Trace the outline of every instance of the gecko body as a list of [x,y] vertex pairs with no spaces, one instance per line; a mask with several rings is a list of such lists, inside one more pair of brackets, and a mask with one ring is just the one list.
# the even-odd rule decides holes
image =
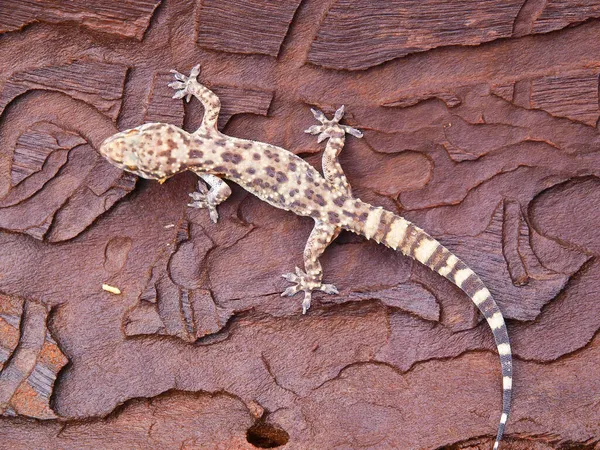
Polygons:
[[323,274],[319,258],[341,230],[348,230],[374,240],[415,259],[449,280],[465,292],[483,314],[493,333],[501,362],[503,382],[503,406],[494,449],[498,449],[509,413],[512,388],[512,355],[506,326],[500,310],[482,281],[467,265],[423,230],[400,216],[355,198],[337,158],[344,145],[346,133],[361,138],[363,133],[353,128],[339,123],[345,113],[342,106],[329,121],[321,111],[312,110],[319,123],[305,131],[318,136],[318,142],[328,140],[323,155],[323,175],[300,157],[284,149],[273,145],[228,136],[218,131],[216,125],[221,103],[215,94],[196,80],[199,70],[197,65],[188,77],[174,71],[176,81],[170,84],[176,91],[174,98],[195,97],[204,105],[203,123],[197,131],[189,133],[175,126],[161,123],[149,123],[111,136],[102,143],[100,151],[112,164],[143,177],[161,181],[182,171],[191,170],[210,186],[210,191],[200,181],[189,207],[208,209],[211,218],[215,223],[218,218],[216,207],[232,193],[222,178],[229,179],[275,207],[313,218],[315,222],[304,251],[304,270],[296,267],[295,273],[287,273],[282,276],[293,284],[282,293],[285,297],[303,291],[303,314],[310,307],[313,290],[337,295],[336,286],[322,282]]

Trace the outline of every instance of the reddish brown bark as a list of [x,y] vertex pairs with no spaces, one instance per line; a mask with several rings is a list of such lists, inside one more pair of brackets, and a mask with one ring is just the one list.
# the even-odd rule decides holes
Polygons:
[[[164,121],[192,130],[201,122],[201,106],[171,99],[169,69],[185,72],[201,62],[201,79],[220,96],[223,106],[219,127],[228,134],[281,145],[319,167],[321,146],[302,131],[314,122],[308,108],[316,106],[330,113],[345,103],[347,123],[365,132],[363,140],[349,139],[340,159],[357,196],[405,216],[432,234],[470,265],[486,282],[507,318],[515,356],[514,405],[503,449],[600,449],[600,314],[599,149],[600,2],[538,1],[303,1],[197,1],[3,2],[0,6],[0,371],[0,434],[5,448],[189,448],[384,449],[491,448],[500,410],[500,370],[490,331],[463,293],[426,268],[372,242],[344,232],[323,256],[325,279],[340,288],[340,296],[317,297],[308,315],[300,316],[300,299],[278,297],[287,285],[280,275],[298,265],[312,222],[275,209],[238,188],[220,208],[220,223],[211,223],[206,212],[185,207],[197,179],[188,172],[159,185],[118,171],[95,152],[109,135],[147,121]],[[120,296],[102,290],[103,283],[120,288]]]

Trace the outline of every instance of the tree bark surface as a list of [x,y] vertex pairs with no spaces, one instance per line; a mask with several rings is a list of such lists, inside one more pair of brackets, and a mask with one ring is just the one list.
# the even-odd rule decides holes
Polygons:
[[[355,235],[343,232],[322,257],[326,281],[339,287],[340,296],[316,296],[307,315],[301,315],[301,298],[280,298],[288,283],[280,275],[299,265],[313,221],[273,208],[234,185],[232,197],[219,207],[220,221],[213,225],[206,211],[186,207],[197,180],[189,171],[160,184],[119,171],[96,153],[102,140],[117,132],[147,122],[168,122],[192,131],[201,124],[202,106],[172,99],[170,68],[186,74],[196,63],[202,66],[200,80],[218,94],[223,105],[218,127],[227,134],[282,146],[319,168],[323,145],[302,131],[313,124],[311,106],[331,114],[344,103],[346,123],[363,131],[364,139],[349,138],[339,158],[357,197],[405,216],[443,243],[481,276],[506,316],[515,358],[513,404],[502,449],[600,449],[600,170],[600,1],[560,0],[419,1],[317,0],[135,0],[0,2],[0,448],[207,449],[491,449],[501,410],[500,364],[489,327],[463,292],[422,265]],[[102,284],[118,288],[120,295],[103,290]]]

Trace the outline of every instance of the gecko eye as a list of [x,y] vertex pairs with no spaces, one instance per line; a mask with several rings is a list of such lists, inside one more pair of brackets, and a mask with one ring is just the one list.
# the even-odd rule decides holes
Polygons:
[[137,169],[138,165],[138,157],[136,153],[132,151],[127,151],[123,156],[122,164],[129,170],[133,170]]

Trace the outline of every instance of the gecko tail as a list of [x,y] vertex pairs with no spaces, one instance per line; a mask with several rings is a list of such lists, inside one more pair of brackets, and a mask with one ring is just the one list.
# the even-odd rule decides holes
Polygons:
[[360,211],[366,219],[347,229],[383,244],[408,256],[420,262],[450,281],[466,293],[483,315],[492,331],[500,358],[503,384],[503,397],[502,410],[495,442],[493,449],[498,450],[509,414],[511,401],[513,369],[512,364],[512,354],[506,325],[502,314],[490,292],[479,277],[462,261],[436,240],[420,228],[403,218],[379,207],[375,207],[361,201]]

